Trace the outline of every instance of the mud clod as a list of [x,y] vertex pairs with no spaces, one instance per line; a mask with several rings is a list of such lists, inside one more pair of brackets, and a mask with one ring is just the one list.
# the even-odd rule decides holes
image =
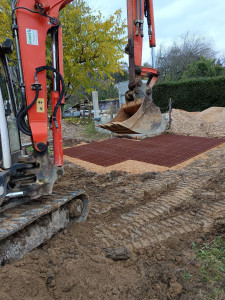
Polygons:
[[114,261],[126,260],[130,258],[130,256],[131,256],[129,251],[127,250],[129,249],[123,248],[108,248],[104,250],[106,253],[106,257],[112,259]]
[[176,296],[181,294],[183,289],[182,285],[177,282],[172,282],[174,281],[170,282],[170,286],[168,292],[168,298],[170,299],[174,299]]

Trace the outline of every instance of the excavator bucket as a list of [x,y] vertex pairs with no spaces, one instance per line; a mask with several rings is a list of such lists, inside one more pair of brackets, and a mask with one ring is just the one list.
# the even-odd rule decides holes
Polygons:
[[151,95],[141,93],[141,95],[137,95],[133,97],[133,101],[127,101],[127,103],[123,104],[115,118],[114,118],[109,122],[98,126],[102,128],[113,132],[117,134],[140,134],[148,136],[152,136],[160,134],[166,130],[167,122],[163,117],[161,113],[160,108],[156,106],[152,100]]

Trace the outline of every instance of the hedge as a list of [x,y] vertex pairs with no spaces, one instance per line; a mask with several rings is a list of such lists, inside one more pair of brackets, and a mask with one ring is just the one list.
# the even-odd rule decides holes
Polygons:
[[162,112],[168,111],[168,104],[170,97],[173,102],[172,107],[182,109],[188,111],[201,111],[213,106],[225,107],[225,76],[220,76],[220,77],[196,79],[174,82],[156,84],[153,88],[153,100],[157,106],[159,106]]

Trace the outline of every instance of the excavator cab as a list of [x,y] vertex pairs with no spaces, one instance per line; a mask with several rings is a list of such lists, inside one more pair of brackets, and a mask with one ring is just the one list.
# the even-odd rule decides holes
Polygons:
[[[125,103],[121,105],[121,107],[116,117],[107,123],[99,126],[104,129],[109,130],[117,134],[140,134],[146,136],[152,136],[160,134],[166,130],[167,122],[161,113],[160,108],[155,105],[152,98],[152,88],[156,81],[159,75],[158,70],[154,69],[155,63],[154,47],[156,46],[155,39],[154,19],[153,10],[153,0],[127,0],[127,7],[128,31],[128,43],[124,51],[129,55],[129,79],[128,90],[125,95]],[[147,18],[149,41],[149,45],[152,51],[152,68],[141,67],[142,59],[143,32],[144,14]],[[142,77],[147,78],[147,84],[142,81]]]

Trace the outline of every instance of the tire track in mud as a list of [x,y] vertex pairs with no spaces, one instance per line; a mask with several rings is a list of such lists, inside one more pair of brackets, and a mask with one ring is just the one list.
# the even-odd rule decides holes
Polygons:
[[[150,199],[144,203],[134,206],[127,212],[121,213],[112,221],[107,224],[97,225],[94,229],[94,234],[103,244],[103,248],[114,247],[125,247],[131,250],[135,250],[141,248],[163,243],[171,237],[183,235],[192,233],[196,231],[200,231],[205,232],[213,226],[217,218],[225,215],[225,199],[214,199],[212,194],[209,198],[203,196],[206,188],[221,172],[217,167],[212,169],[199,172],[195,170],[191,173],[185,182],[175,186],[175,189],[171,191],[170,185],[155,199]],[[154,191],[160,191],[160,186],[163,187],[167,178],[164,179],[157,187]]]

